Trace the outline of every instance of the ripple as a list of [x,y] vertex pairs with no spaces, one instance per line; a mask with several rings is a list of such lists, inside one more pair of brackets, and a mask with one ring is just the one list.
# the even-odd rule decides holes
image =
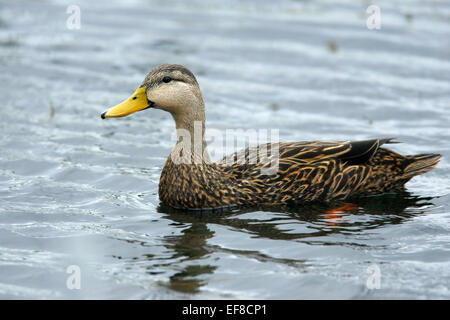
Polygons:
[[[343,298],[448,299],[449,223],[449,114],[448,5],[423,1],[382,2],[382,29],[370,32],[365,26],[366,4],[352,1],[246,1],[133,2],[80,1],[82,28],[74,32],[65,28],[66,2],[54,0],[44,3],[9,3],[0,10],[0,41],[2,116],[0,131],[0,296],[7,299],[97,298],[118,299],[280,299]],[[159,203],[158,186],[161,170],[174,142],[172,117],[160,110],[150,110],[122,119],[103,121],[98,117],[102,111],[131,95],[151,67],[166,62],[185,64],[197,75],[207,106],[207,130],[278,128],[282,141],[363,139],[394,136],[403,143],[391,147],[395,151],[407,154],[435,152],[444,156],[437,169],[410,181],[407,192],[351,201],[354,210],[333,212],[347,203],[341,202],[295,208],[259,208],[220,215],[194,214],[174,211]],[[84,272],[83,289],[78,295],[65,287],[67,265],[78,264]],[[367,267],[375,264],[381,269],[381,290],[367,289]]]

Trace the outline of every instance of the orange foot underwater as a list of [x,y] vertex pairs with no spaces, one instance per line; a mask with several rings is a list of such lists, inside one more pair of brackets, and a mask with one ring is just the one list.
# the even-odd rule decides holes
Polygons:
[[349,211],[354,211],[358,209],[359,207],[355,204],[351,203],[347,203],[342,206],[335,209],[329,210],[324,212],[324,217],[327,221],[327,225],[334,226],[339,222],[342,221],[342,215],[346,214]]

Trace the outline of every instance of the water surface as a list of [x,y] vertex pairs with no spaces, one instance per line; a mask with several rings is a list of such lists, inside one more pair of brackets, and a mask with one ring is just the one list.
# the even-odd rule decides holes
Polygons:
[[[0,1],[0,297],[6,299],[87,299],[309,299],[313,298],[370,299],[450,299],[450,176],[449,171],[450,7],[447,2],[418,1],[378,1],[382,12],[381,30],[366,29],[366,1],[230,1],[194,2],[140,1],[77,1],[81,11],[81,29],[67,29],[67,1]],[[150,69],[161,63],[185,64],[197,75],[207,107],[207,130],[246,129],[278,129],[281,141],[366,139],[376,137],[395,137],[404,143],[391,146],[400,153],[441,153],[444,158],[434,171],[411,180],[405,192],[353,201],[353,209],[330,215],[329,211],[346,204],[342,202],[293,208],[258,208],[225,214],[185,214],[160,205],[157,190],[161,170],[174,142],[174,123],[169,114],[156,110],[147,110],[126,118],[101,121],[100,113],[131,95]],[[66,269],[72,264],[81,267],[81,290],[68,290]],[[381,272],[379,290],[366,285],[374,267]]]

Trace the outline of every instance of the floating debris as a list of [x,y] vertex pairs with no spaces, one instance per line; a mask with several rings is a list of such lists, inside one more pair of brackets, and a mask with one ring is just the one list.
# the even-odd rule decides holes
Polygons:
[[278,111],[280,109],[280,105],[278,103],[274,102],[273,102],[269,104],[269,108],[274,111]]
[[413,20],[414,16],[410,13],[406,13],[404,16],[405,20],[411,23],[412,21],[413,23]]
[[49,120],[50,120],[54,117],[55,111],[54,105],[51,99],[50,101],[50,107],[49,116]]
[[327,41],[327,47],[330,52],[335,53],[337,52],[339,48],[338,47],[337,42],[334,40],[331,40]]

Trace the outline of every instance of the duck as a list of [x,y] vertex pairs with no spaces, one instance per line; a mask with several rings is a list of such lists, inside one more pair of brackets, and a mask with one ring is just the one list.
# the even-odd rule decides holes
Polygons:
[[441,158],[440,154],[401,155],[384,147],[397,142],[392,138],[382,138],[354,141],[323,141],[273,142],[261,144],[237,151],[216,162],[211,161],[207,148],[205,137],[205,106],[197,79],[191,71],[184,66],[176,64],[163,64],[152,69],[138,88],[127,100],[101,113],[101,119],[123,117],[147,109],[158,109],[170,112],[175,122],[177,140],[162,170],[159,183],[159,198],[162,203],[176,209],[195,210],[212,210],[258,206],[301,205],[313,202],[325,202],[363,197],[392,192],[403,189],[406,182],[415,176],[428,172],[436,166]]

